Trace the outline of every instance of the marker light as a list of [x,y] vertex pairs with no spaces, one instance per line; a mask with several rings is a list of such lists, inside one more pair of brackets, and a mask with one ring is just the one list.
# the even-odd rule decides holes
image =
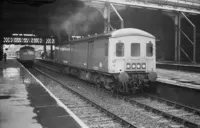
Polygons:
[[146,67],[146,63],[142,63],[142,69],[145,69]]
[[140,63],[137,63],[137,69],[140,69],[141,67]]
[[131,67],[130,63],[127,63],[126,67],[127,65],[127,69],[130,69]]
[[136,64],[134,63],[132,63],[132,69],[135,69],[136,68]]

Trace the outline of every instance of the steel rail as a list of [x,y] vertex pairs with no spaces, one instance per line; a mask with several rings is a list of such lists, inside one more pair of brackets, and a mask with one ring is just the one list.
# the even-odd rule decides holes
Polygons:
[[[51,76],[43,72],[36,68],[34,69],[41,73],[45,75],[58,83],[64,88],[70,91],[74,94],[83,99],[87,102],[91,104],[93,106],[98,109],[102,112],[103,112],[107,115],[115,120],[119,121],[121,124],[127,126],[129,128],[137,128],[137,126],[135,126],[132,124],[121,118],[115,114],[107,110],[94,102],[89,99],[83,95],[79,93],[73,89],[69,87],[64,85],[63,83],[58,80],[57,80]],[[46,66],[40,65],[38,63],[38,65],[48,69],[51,70],[52,70],[52,69]],[[53,71],[55,71],[54,69]]]
[[181,108],[185,110],[186,111],[191,112],[200,116],[200,110],[198,110],[194,108],[187,106],[186,106],[182,104],[181,104],[171,101],[158,97],[154,96],[150,94],[146,94],[146,96],[154,100],[155,100],[166,103],[167,104],[176,108]]
[[136,105],[145,109],[145,110],[150,111],[154,113],[158,114],[168,119],[170,119],[183,125],[191,128],[200,128],[200,125],[194,123],[190,121],[188,121],[182,118],[168,113],[158,109],[150,106],[143,103],[141,103],[136,100],[135,101],[133,97],[132,99],[130,98],[124,98],[124,100],[134,105]]

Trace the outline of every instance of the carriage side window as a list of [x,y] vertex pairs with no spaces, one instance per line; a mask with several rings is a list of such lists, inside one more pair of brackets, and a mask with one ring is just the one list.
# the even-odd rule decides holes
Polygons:
[[108,56],[108,42],[105,42],[105,56]]
[[131,55],[132,57],[136,57],[140,56],[140,43],[132,43],[131,46]]
[[124,55],[124,43],[116,43],[116,56],[119,57],[123,57]]
[[146,56],[150,57],[153,56],[153,44],[150,42],[146,44]]

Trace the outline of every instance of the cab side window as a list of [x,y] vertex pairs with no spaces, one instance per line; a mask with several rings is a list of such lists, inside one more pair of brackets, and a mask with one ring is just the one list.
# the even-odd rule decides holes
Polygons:
[[146,44],[146,56],[151,57],[153,56],[153,44],[150,42]]
[[136,57],[140,56],[140,43],[132,43],[131,46],[131,55],[132,57]]
[[124,55],[124,43],[123,43],[119,42],[121,43],[116,43],[116,56],[119,57],[123,57]]

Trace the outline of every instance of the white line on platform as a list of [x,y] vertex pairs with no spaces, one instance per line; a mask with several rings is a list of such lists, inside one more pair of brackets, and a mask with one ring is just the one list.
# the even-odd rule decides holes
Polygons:
[[39,80],[31,73],[20,63],[20,64],[33,78],[47,91],[51,96],[52,97],[56,100],[57,104],[66,110],[66,112],[68,112],[69,113],[71,117],[73,117],[76,122],[83,128],[89,128],[86,124],[79,119],[69,108],[66,108],[68,107],[63,104],[65,103],[63,103],[52,93],[50,93],[52,92],[48,90],[43,83]]

